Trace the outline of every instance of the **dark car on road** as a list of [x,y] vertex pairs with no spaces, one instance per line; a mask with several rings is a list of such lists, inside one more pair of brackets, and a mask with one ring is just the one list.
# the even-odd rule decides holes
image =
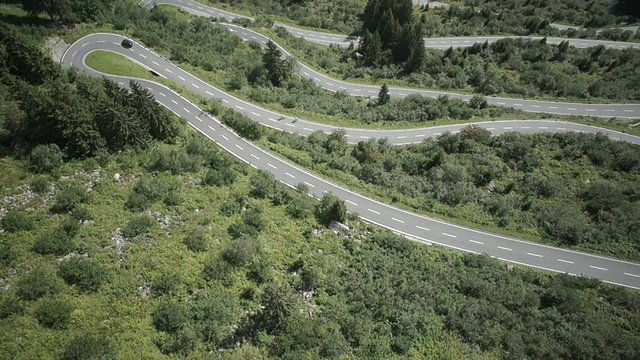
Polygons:
[[132,41],[128,39],[124,39],[121,44],[124,48],[128,48],[126,49],[132,48],[133,44],[133,42]]

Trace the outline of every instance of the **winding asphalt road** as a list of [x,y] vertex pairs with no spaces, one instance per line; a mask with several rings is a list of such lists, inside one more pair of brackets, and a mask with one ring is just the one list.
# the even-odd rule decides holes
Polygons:
[[[488,97],[487,101],[490,105],[508,107],[528,112],[543,113],[557,115],[575,115],[623,119],[640,118],[640,104],[591,104],[547,101],[532,100],[498,97]],[[376,97],[380,89],[379,85],[368,85],[352,83],[333,78],[321,73],[298,61],[298,74],[308,78],[321,87],[334,92],[341,91],[353,96]],[[177,6],[194,15],[232,20],[237,18],[254,19],[249,17],[210,7],[191,0],[142,0],[141,6],[151,6],[155,4],[167,4]],[[350,38],[349,36],[323,33],[295,28],[287,25],[277,23],[276,25],[284,27],[295,36],[299,36],[311,41],[324,44],[350,44],[350,39],[356,43],[358,38]],[[427,47],[446,48],[452,46],[469,46],[476,42],[495,41],[505,37],[483,36],[468,38],[429,38],[424,40]],[[414,94],[435,98],[442,95],[467,101],[473,96],[456,93],[390,86],[388,91],[391,96],[401,98]],[[635,47],[640,48],[640,43],[628,43],[598,40],[547,38],[547,43],[559,43],[564,40],[570,41],[572,45],[585,47],[599,45],[622,47]],[[269,40],[266,36],[243,27],[224,23],[216,23],[217,26],[223,26],[246,41],[256,41],[264,47]],[[283,48],[278,46],[284,54],[289,55]],[[534,37],[530,39],[542,39]]]
[[[364,220],[389,229],[414,240],[429,244],[436,244],[463,251],[475,253],[486,253],[501,260],[551,271],[582,275],[599,279],[611,283],[640,289],[640,264],[550,246],[464,227],[405,211],[358,194],[326,180],[267,152],[240,137],[192,103],[167,87],[152,81],[134,79],[152,92],[158,102],[189,122],[193,127],[241,160],[256,168],[271,172],[278,179],[291,187],[304,182],[309,188],[311,194],[318,197],[327,192],[331,192],[344,199],[350,211],[358,213]],[[62,64],[66,67],[72,66],[96,76],[106,76],[126,87],[131,78],[103,74],[87,67],[85,61],[86,55],[98,49],[121,54],[171,80],[208,97],[220,99],[226,106],[243,112],[256,121],[274,126],[285,123],[282,129],[308,131],[303,126],[317,126],[319,130],[330,132],[332,127],[300,121],[294,123],[288,120],[268,119],[270,112],[226,94],[179,68],[161,56],[137,43],[130,49],[121,48],[122,35],[98,33],[89,35],[72,44],[63,55]],[[590,132],[605,131],[611,136],[638,144],[640,138],[629,135],[576,124],[551,121],[504,121],[479,124],[495,134],[507,131],[576,131]],[[346,129],[352,140],[365,134],[377,137],[393,135],[392,141],[397,144],[407,139],[400,139],[399,133],[422,138],[446,131],[456,131],[464,125],[454,125],[430,129],[400,130],[396,132],[354,129]]]

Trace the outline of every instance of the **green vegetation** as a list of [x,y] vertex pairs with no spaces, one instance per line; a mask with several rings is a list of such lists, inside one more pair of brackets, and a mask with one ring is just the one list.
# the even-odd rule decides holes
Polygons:
[[[550,274],[517,266],[513,268],[485,256],[463,254],[411,242],[346,214],[344,203],[329,193],[319,201],[309,197],[304,185],[292,189],[237,160],[142,96],[137,85],[131,84],[132,93],[120,92],[115,84],[63,72],[46,58],[21,30],[2,40],[0,88],[4,116],[0,124],[0,162],[7,171],[1,175],[3,199],[18,199],[7,206],[14,231],[0,231],[0,353],[6,358],[119,359],[201,358],[248,359],[356,358],[361,359],[427,358],[478,359],[526,358],[637,359],[640,339],[640,294],[631,290],[581,278]],[[617,182],[617,174],[628,169],[628,182],[634,181],[633,158],[617,152],[608,157],[604,147],[578,143],[570,155],[589,148]],[[31,149],[46,144],[45,160],[54,152],[48,144],[56,144],[64,156],[54,172],[34,172]],[[585,200],[586,211],[605,213],[634,196],[625,192],[606,201],[595,197],[603,189],[595,188]],[[336,234],[323,226],[331,220],[343,221],[351,227],[348,235]],[[339,134],[328,136],[331,150],[348,151]],[[14,124],[35,126],[38,132],[30,135]],[[25,208],[33,226],[15,214]],[[519,153],[518,142],[500,145]],[[356,158],[368,158],[366,145]],[[507,156],[505,166],[519,161]]]
[[95,70],[108,74],[132,77],[137,78],[157,81],[161,80],[156,76],[154,76],[147,70],[129,60],[122,55],[107,51],[98,50],[90,53],[85,60],[87,66]]
[[636,145],[613,141],[604,136],[566,133],[525,135],[513,133],[492,137],[488,131],[471,126],[456,134],[445,133],[436,140],[429,139],[420,144],[397,147],[390,145],[385,139],[364,141],[349,146],[342,130],[329,135],[318,131],[307,138],[271,130],[261,144],[300,164],[360,191],[413,210],[527,238],[634,260],[640,260],[640,239],[636,230],[640,204],[636,188],[640,180],[640,148]]

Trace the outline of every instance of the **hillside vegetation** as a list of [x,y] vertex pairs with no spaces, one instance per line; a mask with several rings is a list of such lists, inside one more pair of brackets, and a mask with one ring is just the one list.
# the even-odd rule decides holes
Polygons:
[[406,208],[450,218],[495,230],[564,246],[640,261],[640,199],[638,195],[640,180],[640,148],[636,145],[613,141],[604,136],[570,133],[525,135],[517,133],[509,133],[493,137],[487,130],[471,126],[456,134],[447,133],[414,145],[392,146],[384,139],[363,141],[350,146],[342,130],[329,135],[318,132],[306,138],[271,130],[262,144],[307,167],[387,201],[397,202]]
[[[2,102],[0,117],[0,202],[0,355],[12,359],[61,359],[262,358],[285,359],[324,358],[392,359],[396,358],[491,359],[530,358],[637,359],[640,336],[640,294],[627,289],[567,275],[552,275],[528,268],[510,267],[489,257],[463,254],[412,242],[365,223],[346,213],[344,203],[329,193],[319,201],[308,197],[304,184],[292,189],[235,159],[167,112],[132,82],[128,93],[112,82],[63,71],[44,54],[24,27],[0,26],[0,98]],[[326,229],[332,219],[347,223],[352,229],[345,235]],[[240,128],[248,120],[228,110],[223,114],[226,122]],[[248,126],[244,135],[258,139],[262,131]]]

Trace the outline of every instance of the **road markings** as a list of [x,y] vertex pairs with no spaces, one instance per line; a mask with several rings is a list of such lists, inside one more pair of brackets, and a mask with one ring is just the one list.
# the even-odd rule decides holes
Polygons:
[[509,248],[498,246],[497,247],[497,248],[508,251],[512,251],[514,250]]
[[586,111],[590,112],[594,112],[597,110],[593,109],[585,109]]
[[200,87],[197,85],[193,83],[192,82],[192,86],[194,86],[194,87],[199,89]]
[[575,108],[567,108],[567,110],[574,111],[578,110]]
[[228,100],[224,99],[221,100],[225,103],[228,103]]
[[537,127],[540,129],[548,129],[548,127]]
[[252,157],[258,160],[260,160],[260,158],[253,154],[250,154]]
[[495,128],[491,127],[490,128],[486,128],[486,130],[495,130]]
[[401,139],[407,138],[407,136],[399,136],[396,138]]
[[186,81],[186,79],[181,76],[178,75],[178,78],[183,81]]
[[603,111],[608,112],[613,112],[616,110],[614,109],[606,109]]
[[549,106],[549,109],[558,109],[558,107],[554,106]]
[[255,112],[251,112],[253,115],[258,117],[261,115]]
[[633,277],[640,278],[640,275],[638,275],[624,272],[626,273],[623,274],[629,276]]
[[229,140],[226,136],[221,134],[221,135],[224,139],[228,141]]
[[148,58],[146,56],[140,53],[138,54],[145,59]]
[[503,102],[496,102],[497,105],[505,105],[505,103]]
[[304,184],[305,184],[310,187],[315,188],[315,185],[312,184],[305,181]]
[[191,113],[189,110],[183,107],[183,108],[187,113]]
[[292,177],[290,178],[295,178],[295,176],[287,172],[285,172],[286,175]]
[[604,271],[608,271],[606,270],[608,269],[604,268],[590,265],[589,267],[595,269]]
[[368,136],[360,136],[360,138],[366,139],[370,139],[369,138]]
[[349,200],[345,200],[345,202],[347,202],[355,206],[359,206],[354,202]]
[[81,46],[83,47],[89,44],[90,43],[86,43]]
[[423,134],[419,134],[414,137],[424,137],[427,135]]
[[376,210],[369,209],[367,210],[376,214],[380,215],[380,212],[374,211]]
[[479,241],[473,240],[470,239],[469,242],[475,243],[477,244],[484,245],[484,243]]
[[267,163],[267,165],[275,169],[276,169],[278,168],[273,165],[269,163]]
[[235,107],[241,110],[244,110],[244,108],[238,105],[235,105]]
[[177,105],[177,102],[173,99],[171,99],[172,102]]
[[391,219],[397,222],[404,224],[404,221],[402,220],[391,217]]
[[538,257],[542,258],[543,256],[543,255],[532,253],[527,252],[527,255],[534,256],[534,257]]
[[209,91],[206,91],[207,94],[211,96],[215,95]]
[[517,106],[522,106],[522,104],[515,103],[512,105]]
[[235,146],[241,150],[243,151],[244,150],[240,145],[236,144]]
[[540,106],[538,105],[529,105],[533,108],[540,108]]
[[558,258],[557,261],[570,264],[574,264],[574,262],[572,261],[562,259]]
[[295,125],[290,123],[286,123],[284,124],[291,127],[295,127]]
[[521,127],[521,129],[530,129],[530,127]]
[[505,127],[502,129],[508,130],[513,129],[513,127]]
[[213,131],[215,131],[215,130],[211,125],[207,125],[209,126],[207,127]]
[[164,97],[166,97],[166,95],[164,93],[160,92],[159,93],[160,95]]
[[196,116],[196,119],[201,122],[202,122],[202,119],[200,117]]
[[304,130],[309,131],[314,131],[312,129],[308,128],[304,127],[306,128],[303,128]]
[[[104,43],[107,41],[101,40],[96,41],[99,43]],[[115,42],[113,43],[117,44],[119,43]]]
[[74,58],[77,53],[77,51],[73,51],[75,52],[72,54],[72,58],[73,56]]
[[443,231],[442,235],[454,238],[458,237],[457,236],[452,234],[444,233]]
[[170,73],[171,73],[173,72],[168,69],[166,67],[165,70],[166,71]]
[[430,229],[420,226],[416,225],[416,228],[422,229],[420,230],[430,231]]
[[156,61],[152,61],[154,65],[155,64],[156,66],[160,66],[159,65]]
[[565,131],[566,129],[567,128],[558,127],[557,130],[560,130]]
[[628,112],[629,113],[634,112],[634,110],[623,110],[624,112]]

